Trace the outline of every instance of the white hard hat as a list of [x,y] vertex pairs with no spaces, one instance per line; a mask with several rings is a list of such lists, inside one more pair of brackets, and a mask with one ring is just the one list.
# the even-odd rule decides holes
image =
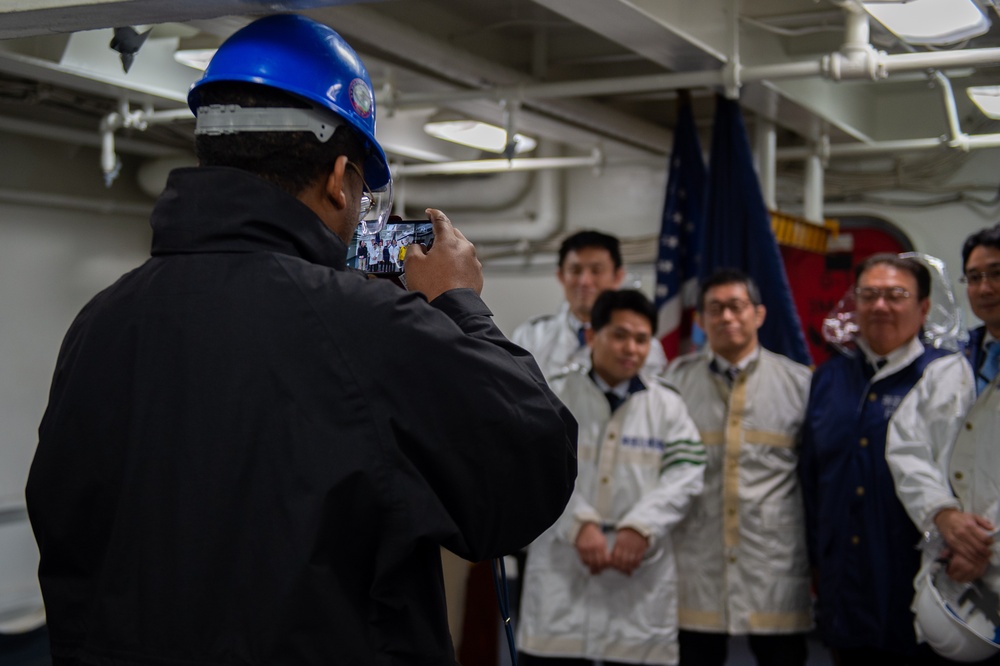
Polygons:
[[949,659],[962,662],[974,662],[988,658],[1000,651],[1000,619],[998,615],[997,594],[978,582],[974,584],[959,584],[948,578],[939,565],[935,565],[917,579],[915,600],[916,622],[926,641],[938,654]]

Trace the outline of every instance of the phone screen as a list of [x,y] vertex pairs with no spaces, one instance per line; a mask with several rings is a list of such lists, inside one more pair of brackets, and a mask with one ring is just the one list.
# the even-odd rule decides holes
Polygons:
[[387,222],[379,233],[363,235],[357,230],[348,251],[347,265],[373,275],[384,276],[400,275],[403,271],[403,266],[407,247],[413,243],[419,243],[430,249],[434,239],[432,222],[424,220],[395,220]]

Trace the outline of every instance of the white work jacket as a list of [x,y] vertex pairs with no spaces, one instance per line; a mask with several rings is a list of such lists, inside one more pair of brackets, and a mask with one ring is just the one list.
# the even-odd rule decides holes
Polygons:
[[708,450],[704,491],[676,532],[680,593],[679,621],[682,629],[733,634],[771,634],[805,632],[812,624],[803,504],[797,472],[798,444],[807,402],[811,374],[809,368],[761,348],[759,356],[738,375],[730,389],[725,377],[710,369],[711,353],[706,351],[679,357],[669,367],[665,380],[678,388]]
[[[591,367],[590,350],[586,344],[580,345],[578,330],[579,325],[571,315],[568,303],[564,301],[555,314],[545,315],[533,318],[517,327],[511,336],[511,340],[532,354],[547,379],[575,368],[589,369]],[[654,339],[642,370],[644,374],[656,376],[661,374],[666,370],[667,362],[661,345]]]
[[[914,523],[932,539],[937,532],[932,518],[944,508],[953,508],[982,516],[1000,525],[1000,448],[996,447],[997,434],[1000,430],[1000,390],[997,385],[1000,375],[977,398],[973,372],[967,360],[958,353],[941,358],[929,365],[921,380],[900,404],[889,426],[886,457],[894,478],[897,494]],[[982,580],[995,591],[1000,592],[1000,544],[995,543],[991,564]],[[917,581],[940,553],[933,547],[923,552],[923,565]],[[922,638],[919,625],[917,638]]]
[[[676,612],[676,573],[671,532],[687,511],[692,499],[701,491],[704,466],[704,448],[680,398],[671,390],[644,376],[645,389],[632,394],[613,414],[603,393],[585,371],[579,370],[553,379],[553,389],[579,421],[578,472],[574,493],[560,519],[529,546],[517,642],[523,651],[538,656],[587,658],[646,664],[676,664],[678,659]],[[593,576],[581,561],[575,547],[576,535],[586,521],[600,524],[612,545],[615,531],[628,526],[651,541],[643,562],[629,577],[611,568]]]

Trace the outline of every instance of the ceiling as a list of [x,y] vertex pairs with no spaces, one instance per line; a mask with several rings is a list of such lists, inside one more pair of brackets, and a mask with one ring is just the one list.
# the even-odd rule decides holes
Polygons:
[[[379,106],[378,138],[399,165],[478,159],[479,154],[424,135],[420,127],[432,115],[459,114],[503,124],[507,109],[518,131],[543,139],[550,155],[596,156],[603,162],[661,165],[671,146],[679,89],[690,90],[698,125],[709,135],[716,93],[738,94],[751,127],[774,128],[779,198],[795,203],[806,175],[803,158],[818,153],[826,167],[827,197],[850,197],[867,188],[885,187],[887,173],[902,189],[938,186],[943,172],[955,168],[977,144],[966,136],[994,135],[1000,128],[971,105],[963,91],[969,85],[1000,84],[1000,18],[993,12],[994,28],[984,37],[931,54],[935,61],[905,62],[910,49],[872,25],[873,62],[889,63],[876,81],[862,64],[838,82],[824,65],[837,60],[844,44],[851,0],[386,0],[379,2],[193,0],[0,0],[0,130],[99,145],[98,124],[125,101],[134,109],[161,111],[183,108],[187,87],[200,73],[171,60],[178,46],[216,43],[258,14],[284,10],[299,11],[331,25],[357,49],[371,72]],[[169,121],[117,132],[117,150],[155,157],[189,149],[191,119],[170,117]],[[108,44],[113,26],[156,25],[127,75]],[[874,166],[859,168],[856,155],[863,154]],[[956,51],[974,56],[975,61],[954,61]],[[953,97],[954,115],[946,113]]]

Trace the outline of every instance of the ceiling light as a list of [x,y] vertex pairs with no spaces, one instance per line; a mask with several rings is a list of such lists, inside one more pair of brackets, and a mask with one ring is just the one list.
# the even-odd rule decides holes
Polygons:
[[[430,122],[424,124],[424,131],[428,134],[437,138],[493,153],[499,154],[503,153],[507,140],[507,134],[502,128],[478,121],[470,120],[447,120]],[[535,139],[519,134],[515,134],[514,139],[517,154],[526,153],[534,149],[538,143]]]
[[211,49],[192,49],[178,50],[174,52],[174,60],[183,65],[204,71],[208,65],[217,50],[213,48]]
[[867,1],[862,3],[865,10],[888,30],[904,42],[915,45],[934,44],[951,44],[984,34],[989,29],[990,21],[972,0],[897,0],[893,1]]
[[1000,119],[1000,86],[980,86],[967,88],[967,93],[970,98],[983,113],[988,117],[994,119]]

